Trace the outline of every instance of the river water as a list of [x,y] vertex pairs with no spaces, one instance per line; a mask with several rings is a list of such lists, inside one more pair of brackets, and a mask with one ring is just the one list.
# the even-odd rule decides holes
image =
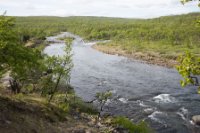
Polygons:
[[102,92],[107,90],[111,90],[113,94],[113,99],[108,102],[104,112],[114,115],[124,115],[136,122],[143,120],[147,121],[156,132],[161,133],[191,133],[194,127],[190,120],[192,116],[200,114],[200,98],[195,87],[191,87],[181,88],[179,81],[181,78],[175,69],[170,69],[154,65],[146,64],[138,61],[115,55],[108,55],[93,49],[91,46],[95,42],[86,43],[78,36],[66,32],[56,36],[47,38],[47,41],[52,42],[49,46],[45,48],[44,53],[51,55],[63,55],[64,51],[63,50],[65,46],[64,42],[56,40],[56,38],[66,36],[71,36],[75,38],[73,42],[73,59],[74,67],[71,76],[71,85],[75,88],[76,94],[86,101],[93,100],[97,92]]

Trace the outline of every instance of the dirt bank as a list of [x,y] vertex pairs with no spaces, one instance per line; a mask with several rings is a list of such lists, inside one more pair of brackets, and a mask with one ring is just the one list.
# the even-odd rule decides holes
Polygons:
[[117,47],[113,47],[104,45],[100,45],[96,44],[96,45],[91,46],[95,49],[108,54],[115,55],[123,56],[134,59],[142,61],[146,63],[151,64],[162,66],[170,68],[172,68],[178,64],[176,60],[174,59],[169,59],[162,57],[158,54],[154,53],[148,53],[136,52],[128,53],[125,51],[124,51]]

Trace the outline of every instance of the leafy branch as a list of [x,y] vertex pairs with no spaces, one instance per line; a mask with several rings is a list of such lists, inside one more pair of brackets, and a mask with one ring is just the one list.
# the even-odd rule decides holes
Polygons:
[[176,67],[180,75],[182,75],[183,79],[183,80],[179,81],[181,82],[181,86],[185,87],[187,85],[191,84],[198,87],[198,92],[200,95],[200,85],[198,77],[200,74],[200,57],[195,56],[195,55],[188,52],[186,52],[186,53],[178,58],[178,60],[180,63],[181,64]]
[[100,116],[100,115],[103,110],[103,109],[105,105],[109,98],[110,99],[112,96],[112,92],[111,91],[107,91],[105,92],[100,92],[96,94],[96,98],[98,101],[100,105],[100,111],[98,117],[99,120]]

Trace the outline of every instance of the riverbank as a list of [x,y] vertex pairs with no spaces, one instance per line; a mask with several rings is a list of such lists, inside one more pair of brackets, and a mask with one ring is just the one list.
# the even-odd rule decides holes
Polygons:
[[[111,118],[104,119],[100,122],[96,122],[95,115],[84,113],[79,112],[76,110],[72,110],[66,114],[66,112],[64,112],[54,104],[45,104],[43,99],[39,98],[35,96],[25,97],[18,95],[12,97],[7,97],[0,95],[0,106],[4,108],[0,108],[0,131],[4,133],[62,133],[125,133],[129,132],[149,133],[154,132],[149,128],[147,126],[143,121],[137,125],[133,125],[131,121],[124,117],[118,117],[112,120]],[[114,128],[113,125],[117,125]],[[101,122],[104,121],[104,123]]]
[[[91,104],[86,103],[80,98],[76,96],[74,92],[72,87],[68,87],[68,91],[64,93],[62,91],[62,87],[67,88],[65,84],[61,86],[59,84],[59,92],[57,92],[52,100],[52,102],[48,102],[48,97],[41,94],[41,89],[43,89],[40,83],[35,84],[35,86],[32,84],[26,84],[25,86],[18,84],[20,87],[20,92],[14,93],[10,85],[13,79],[10,75],[10,71],[5,71],[4,74],[0,75],[0,131],[4,133],[27,133],[31,132],[38,133],[42,132],[55,133],[76,133],[85,132],[83,133],[102,132],[108,129],[106,126],[102,125],[97,125],[95,119],[98,112]],[[45,47],[50,44],[46,41],[31,40],[26,43],[25,47],[36,49],[42,52]],[[34,76],[39,73],[33,73]],[[103,128],[99,129],[99,127],[100,126]]]
[[41,133],[39,132],[58,133],[99,133],[112,130],[112,131],[116,130],[113,127],[102,123],[104,121],[97,121],[98,110],[90,103],[85,102],[74,94],[73,91],[67,93],[67,98],[65,102],[61,102],[65,97],[66,99],[66,94],[61,92],[57,93],[51,103],[48,103],[47,97],[42,97],[41,94],[36,91],[27,93],[27,87],[20,91],[22,92],[17,94],[13,94],[9,88],[9,72],[6,72],[0,82],[0,131],[7,133],[17,133],[32,132]]
[[96,44],[91,47],[93,48],[100,51],[105,53],[107,54],[123,56],[133,59],[140,60],[140,61],[144,61],[145,63],[157,65],[170,68],[173,68],[179,63],[175,60],[177,59],[170,59],[163,57],[159,54],[151,52],[149,52],[147,51],[146,53],[142,52],[128,52],[124,50],[123,50],[119,47],[112,46],[106,45]]
[[41,132],[56,133],[54,132],[61,133],[70,133],[89,132],[87,133],[96,132],[100,132],[104,130],[98,129],[98,127],[93,123],[92,122],[92,116],[82,113],[76,111],[75,108],[68,112],[67,113],[65,112],[54,104],[49,104],[49,105],[44,102],[45,100],[41,98],[36,95],[32,95],[26,96],[25,96],[21,94],[10,97],[11,96],[0,96],[0,106],[4,108],[0,108],[0,131],[5,133],[30,132],[34,132],[38,133]]
[[[106,115],[107,116],[101,115],[101,110],[98,110],[98,104],[96,108],[92,103],[86,102],[76,95],[75,90],[71,87],[59,83],[58,90],[54,95],[54,97],[51,102],[48,102],[48,95],[41,95],[41,91],[42,87],[41,84],[28,84],[20,89],[20,93],[18,92],[14,93],[10,86],[10,81],[11,79],[9,70],[7,73],[3,74],[0,80],[0,131],[5,133],[16,132],[30,132],[67,133],[106,133],[111,132],[115,133],[130,132],[141,132],[148,133],[152,131],[146,123],[142,122],[135,124],[127,118],[123,117],[117,117]],[[49,44],[48,40],[40,46],[32,47],[41,51]],[[73,39],[67,36],[61,44],[65,45],[65,42],[72,43]],[[51,42],[52,44],[56,43],[59,38],[55,38]],[[62,90],[68,88],[66,92]],[[33,42],[29,47],[33,46]]]

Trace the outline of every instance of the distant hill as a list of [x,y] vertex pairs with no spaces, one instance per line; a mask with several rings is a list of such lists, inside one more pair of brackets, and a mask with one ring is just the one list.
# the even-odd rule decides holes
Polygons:
[[187,50],[200,56],[200,28],[197,22],[200,18],[200,13],[191,13],[189,14],[171,16],[167,16],[151,19],[136,19],[118,18],[96,17],[51,17],[47,16],[31,17],[16,17],[17,24],[16,26],[18,30],[20,35],[25,36],[37,38],[44,38],[53,34],[64,31],[68,31],[81,36],[86,40],[113,40],[105,45],[111,48],[117,48],[124,51],[127,54],[138,52],[147,53],[151,55],[157,55],[165,58],[174,59],[181,53]]

